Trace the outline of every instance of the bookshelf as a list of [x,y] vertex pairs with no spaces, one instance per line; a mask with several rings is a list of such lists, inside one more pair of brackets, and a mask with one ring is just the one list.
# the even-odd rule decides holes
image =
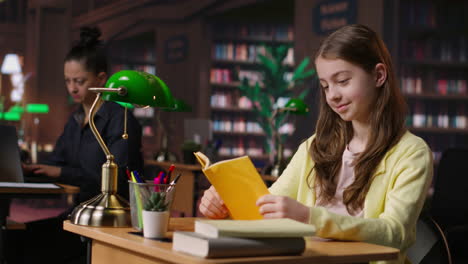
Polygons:
[[210,78],[211,95],[210,96],[211,118],[213,122],[213,133],[215,140],[220,140],[222,144],[219,150],[219,158],[224,159],[244,155],[249,155],[257,166],[262,167],[268,163],[268,155],[264,149],[265,134],[257,122],[252,110],[252,103],[245,97],[241,96],[238,87],[242,78],[248,78],[251,83],[262,82],[263,77],[258,70],[259,64],[256,54],[265,54],[265,45],[289,44],[290,46],[285,62],[286,65],[291,66],[291,73],[294,65],[293,46],[294,37],[292,23],[279,22],[266,23],[264,19],[262,22],[247,22],[227,21],[212,23],[212,46]]
[[109,49],[109,62],[112,73],[122,70],[128,69],[144,71],[152,74],[156,74],[155,38],[154,32],[148,31],[150,32],[145,32],[132,36],[126,38],[113,40],[111,45],[108,45]]
[[[143,71],[152,74],[156,74],[156,49],[155,32],[151,30],[144,32],[134,32],[130,35],[127,34],[121,37],[116,38],[112,40],[107,44],[108,50],[108,61],[110,70],[110,74],[123,70],[134,70]],[[143,139],[142,145],[145,158],[153,158],[153,156],[157,146],[155,111],[151,106],[147,108],[134,108],[133,113],[140,123],[142,127]]]
[[468,17],[463,15],[463,10],[468,9],[468,1],[455,1],[449,5],[441,1],[422,1],[412,0],[399,2],[399,72],[401,88],[407,99],[409,107],[409,114],[407,118],[407,124],[411,131],[425,139],[433,150],[436,164],[445,149],[453,147],[468,147],[468,54]]

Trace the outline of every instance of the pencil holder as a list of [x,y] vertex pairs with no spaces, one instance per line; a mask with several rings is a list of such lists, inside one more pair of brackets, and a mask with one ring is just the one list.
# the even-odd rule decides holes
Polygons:
[[[164,237],[167,227],[170,213],[175,193],[175,185],[165,184],[156,184],[148,182],[144,183],[137,183],[129,181],[129,187],[131,215],[131,219],[132,227],[140,231],[144,232],[145,237]],[[144,215],[153,215],[153,220],[144,221]],[[145,231],[156,230],[160,230],[159,233],[145,234]],[[157,219],[155,215],[160,215]],[[145,213],[144,211],[148,212],[150,213]],[[155,226],[149,226],[150,224]]]

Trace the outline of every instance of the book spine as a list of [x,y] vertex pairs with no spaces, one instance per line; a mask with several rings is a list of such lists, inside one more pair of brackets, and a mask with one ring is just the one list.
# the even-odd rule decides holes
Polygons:
[[240,238],[227,237],[223,238],[213,239],[209,242],[210,246],[207,257],[210,258],[235,257],[259,256],[288,255],[301,254],[305,249],[305,242],[304,238],[267,238],[263,239],[255,238]]

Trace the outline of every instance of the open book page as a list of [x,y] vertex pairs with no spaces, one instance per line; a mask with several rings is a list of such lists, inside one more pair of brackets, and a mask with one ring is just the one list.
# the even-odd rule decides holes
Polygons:
[[194,154],[196,157],[202,168],[203,169],[207,169],[210,165],[210,161],[208,157],[201,152],[194,152]]
[[195,155],[202,166],[202,170],[210,182],[215,188],[224,202],[230,213],[232,219],[239,219],[247,220],[264,218],[260,214],[256,204],[257,199],[266,194],[270,194],[260,175],[248,156],[245,156],[233,159],[226,160],[211,164],[208,158],[200,152],[195,153]]
[[298,237],[311,236],[315,235],[316,229],[314,225],[307,224],[286,218],[282,218],[278,219],[245,220],[195,220],[195,232],[210,237],[232,236],[233,237]]
[[208,169],[209,167],[216,166],[223,163],[232,162],[237,159],[243,159],[248,156],[243,156],[235,158],[219,161],[213,164],[211,164],[211,162],[208,157],[201,152],[195,152],[194,154],[203,169]]

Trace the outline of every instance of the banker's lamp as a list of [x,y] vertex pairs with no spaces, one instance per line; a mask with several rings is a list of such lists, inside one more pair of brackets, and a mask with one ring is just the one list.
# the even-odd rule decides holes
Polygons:
[[49,106],[46,104],[26,104],[26,109],[20,105],[15,105],[11,106],[9,110],[7,112],[1,113],[0,114],[0,119],[4,119],[8,121],[19,121],[24,113],[31,113],[35,114],[37,113],[41,114],[50,112],[49,111]]
[[298,98],[292,98],[286,103],[284,107],[280,108],[282,111],[286,111],[292,113],[300,115],[304,115],[308,113],[309,109],[303,100],[302,100]]
[[174,102],[174,107],[172,108],[163,109],[164,111],[173,112],[190,112],[192,111],[192,107],[184,101],[180,99],[176,99],[175,97]]
[[26,107],[26,111],[27,113],[38,114],[45,114],[49,112],[49,106],[46,104],[27,104]]
[[0,120],[13,121],[20,121],[21,117],[21,113],[15,112],[5,112],[1,113],[0,111]]
[[13,121],[20,121],[22,113],[24,112],[24,108],[20,106],[15,106],[17,105],[13,106],[6,112],[0,112],[0,120]]
[[39,114],[45,114],[49,112],[49,106],[46,104],[27,104],[26,107],[21,106],[21,105],[16,104],[12,106],[11,106],[9,110],[7,111],[10,112],[18,113],[21,115],[26,112],[26,113]]
[[[113,74],[106,83],[105,88],[89,88],[89,90],[98,93],[89,113],[89,124],[92,131],[104,152],[106,156],[107,160],[102,167],[101,193],[93,198],[78,205],[72,213],[70,219],[72,223],[80,225],[97,226],[111,226],[116,227],[131,226],[130,209],[128,202],[117,193],[118,166],[114,161],[114,157],[109,150],[98,131],[94,123],[94,116],[97,110],[97,106],[101,100],[118,102],[122,104],[129,103],[139,107],[151,106],[165,108],[174,108],[174,100],[169,89],[164,82],[157,77],[147,73],[128,70],[124,70]],[[126,131],[126,113],[125,111],[124,133],[123,138],[127,138]]]

